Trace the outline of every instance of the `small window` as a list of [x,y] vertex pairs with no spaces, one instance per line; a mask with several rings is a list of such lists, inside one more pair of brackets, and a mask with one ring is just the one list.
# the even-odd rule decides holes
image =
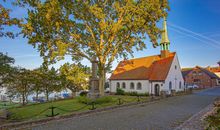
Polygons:
[[134,83],[132,83],[134,82],[130,83],[130,89],[134,89]]
[[126,87],[126,85],[124,81],[122,84],[122,88],[125,89]]
[[120,83],[118,81],[116,87],[119,88],[120,88]]
[[179,89],[181,89],[182,83],[180,80],[179,85]]
[[176,71],[177,67],[175,64],[175,69]]
[[160,85],[163,86],[163,84]]
[[172,90],[172,82],[170,80],[169,85],[169,90]]
[[137,90],[141,90],[142,89],[142,85],[139,81],[139,83],[137,83]]

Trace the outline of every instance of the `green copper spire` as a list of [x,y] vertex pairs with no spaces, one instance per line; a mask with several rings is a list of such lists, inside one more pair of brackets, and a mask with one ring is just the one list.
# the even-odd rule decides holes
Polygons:
[[163,50],[169,50],[169,46],[170,42],[168,36],[167,26],[167,22],[166,17],[164,17],[163,26],[163,31],[161,35],[161,43],[160,43],[162,51]]

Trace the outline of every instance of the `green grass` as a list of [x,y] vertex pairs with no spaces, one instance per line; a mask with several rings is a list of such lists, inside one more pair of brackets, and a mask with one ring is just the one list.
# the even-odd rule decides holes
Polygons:
[[[91,105],[87,105],[83,103],[77,102],[79,101],[75,98],[76,99],[68,99],[60,101],[50,102],[46,103],[36,104],[20,107],[15,108],[11,108],[7,109],[13,114],[10,116],[10,120],[16,120],[20,121],[21,120],[34,119],[32,120],[37,119],[46,118],[47,116],[45,115],[50,115],[51,113],[51,109],[47,110],[48,108],[52,106],[57,107],[55,110],[55,114],[58,113],[60,114],[58,115],[68,115],[68,114],[76,112],[75,110],[77,110],[77,112],[80,112],[88,110],[91,108]],[[133,96],[116,96],[111,95],[112,99],[110,102],[101,104],[95,105],[96,108],[100,108],[117,105],[118,103],[118,98],[120,98],[124,105],[126,103],[136,102],[138,101],[137,97]],[[148,100],[148,97],[144,97],[140,98],[140,101],[147,100]]]
[[0,101],[0,109],[2,109],[6,108],[6,109],[20,106],[20,104],[16,103],[4,102]]

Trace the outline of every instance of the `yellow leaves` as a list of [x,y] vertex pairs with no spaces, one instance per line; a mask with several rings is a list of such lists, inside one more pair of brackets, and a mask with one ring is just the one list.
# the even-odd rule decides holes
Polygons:
[[33,32],[33,28],[31,23],[27,23],[26,25],[26,29],[31,32]]
[[71,36],[75,39],[77,39],[77,40],[81,38],[82,37],[78,34],[73,34],[72,32]]
[[94,5],[89,7],[89,11],[97,18],[100,19],[100,20],[105,18],[105,13],[103,12],[103,8],[98,7],[98,5],[96,4]]
[[58,50],[59,57],[60,56],[64,56],[68,47],[68,44],[65,43],[61,41],[57,41],[56,43]]

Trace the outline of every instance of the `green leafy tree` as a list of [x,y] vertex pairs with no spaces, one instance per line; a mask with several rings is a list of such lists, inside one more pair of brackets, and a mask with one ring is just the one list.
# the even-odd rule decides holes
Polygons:
[[78,90],[86,89],[88,86],[89,72],[89,68],[81,65],[82,64],[72,64],[66,63],[60,67],[60,74],[62,81],[62,85],[70,90],[71,90],[73,98],[75,96],[75,92],[80,91]]
[[51,67],[53,68],[49,69],[46,67],[42,67],[38,70],[40,71],[39,75],[40,73],[41,86],[44,93],[46,97],[46,100],[49,101],[49,95],[54,92],[58,92],[62,89],[61,87],[61,83],[57,72],[58,71],[54,69],[56,68]]
[[32,71],[33,77],[33,91],[36,95],[36,99],[37,101],[39,97],[39,93],[40,94],[44,91],[43,87],[44,86],[43,83],[44,78],[43,80],[44,77],[42,73],[41,72],[40,68],[36,69]]
[[29,43],[38,48],[41,54],[44,58],[45,62],[53,63],[64,58],[65,55],[71,55],[73,60],[79,60],[85,58],[91,61],[93,56],[96,56],[98,60],[98,64],[100,84],[100,94],[104,95],[104,86],[106,71],[111,65],[114,60],[121,57],[126,58],[133,53],[133,49],[140,50],[146,48],[144,41],[148,36],[155,47],[157,44],[157,40],[161,32],[161,30],[157,27],[157,23],[162,17],[166,15],[166,9],[169,9],[167,0],[88,0],[46,0],[42,1],[38,0],[20,0],[20,3],[25,5],[27,4],[29,8],[28,13],[27,23],[23,25],[23,34],[29,39]]
[[4,54],[0,52],[0,87],[3,87],[6,82],[7,82],[9,77],[10,77],[10,75],[13,70],[12,66],[10,65],[13,65],[15,61],[14,58],[7,56],[7,54]]
[[11,82],[7,82],[7,92],[10,98],[11,97],[21,97],[22,103],[22,105],[26,105],[24,104],[28,103],[28,96],[32,93],[33,83],[33,76],[30,70],[27,70],[23,68],[15,68],[12,75],[11,74],[10,79],[9,81]]

